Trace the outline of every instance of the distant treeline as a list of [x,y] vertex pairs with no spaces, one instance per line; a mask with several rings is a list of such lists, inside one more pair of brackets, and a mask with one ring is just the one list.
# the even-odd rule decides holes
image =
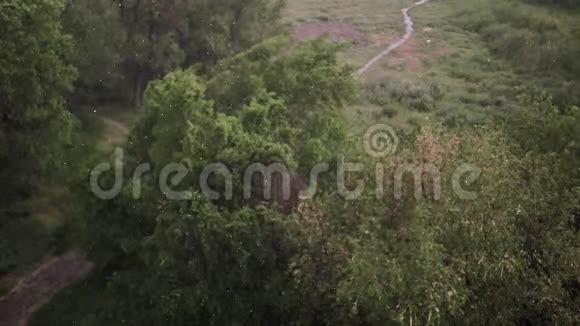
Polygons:
[[275,31],[283,1],[255,0],[188,0],[150,1],[128,0],[81,0],[67,2],[63,17],[64,31],[72,36],[75,48],[74,63],[80,72],[74,99],[81,103],[99,101],[122,100],[138,105],[148,81],[158,78],[171,70],[197,64],[207,70],[219,60],[238,52]]

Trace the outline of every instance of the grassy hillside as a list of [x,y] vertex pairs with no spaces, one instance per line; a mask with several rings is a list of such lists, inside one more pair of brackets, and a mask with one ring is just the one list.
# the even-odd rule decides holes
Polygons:
[[[370,69],[360,80],[366,96],[361,103],[348,112],[349,119],[364,126],[379,121],[387,121],[399,127],[413,126],[430,117],[442,119],[447,124],[478,123],[512,108],[517,96],[534,87],[549,89],[560,103],[578,102],[580,88],[576,79],[578,66],[573,56],[580,43],[578,36],[579,14],[562,9],[497,0],[485,1],[434,0],[411,11],[415,26],[415,33],[409,41]],[[361,1],[350,7],[347,0],[327,0],[314,3],[303,0],[289,0],[286,17],[294,27],[312,20],[347,22],[365,34],[365,40],[351,44],[342,53],[343,60],[357,67],[361,65],[402,34],[403,21],[400,9],[409,5],[412,1]]]

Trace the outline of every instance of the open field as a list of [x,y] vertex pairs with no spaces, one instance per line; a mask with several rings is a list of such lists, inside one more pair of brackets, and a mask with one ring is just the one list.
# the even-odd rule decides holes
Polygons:
[[[550,86],[559,91],[565,92],[576,84],[570,81],[564,81],[560,75],[523,69],[516,70],[508,61],[493,54],[480,35],[463,28],[461,19],[483,4],[477,1],[435,0],[410,10],[416,30],[409,41],[375,64],[361,79],[362,89],[371,89],[362,94],[375,93],[346,113],[356,129],[378,122],[388,122],[399,128],[413,126],[430,117],[438,117],[445,123],[452,125],[459,123],[479,123],[496,114],[501,114],[512,107],[517,97],[522,91],[535,85]],[[313,2],[302,0],[289,0],[286,18],[294,27],[311,21],[332,22],[345,22],[365,34],[364,41],[357,40],[341,53],[341,60],[358,68],[400,36],[403,32],[403,19],[400,9],[411,5],[413,1],[382,1],[368,0],[355,2],[344,0],[329,0]],[[578,24],[572,22],[572,15],[556,12],[556,16],[564,21],[564,25],[572,29]],[[541,9],[527,5],[522,7],[538,16]],[[392,100],[393,94],[385,95],[387,89],[395,91],[403,101]]]
[[407,6],[411,2],[402,0],[364,0],[355,2],[348,0],[332,0],[314,1],[292,0],[288,2],[285,16],[287,21],[292,25],[297,26],[301,24],[316,21],[338,21],[350,24],[365,35],[365,39],[353,47],[343,52],[342,58],[347,62],[355,66],[360,66],[398,37],[404,30],[402,22],[401,9]]

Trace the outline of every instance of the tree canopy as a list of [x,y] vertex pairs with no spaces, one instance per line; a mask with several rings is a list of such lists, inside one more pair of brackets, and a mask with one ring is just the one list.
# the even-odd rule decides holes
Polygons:
[[63,147],[69,140],[73,120],[65,108],[66,95],[72,90],[72,84],[76,76],[76,70],[68,60],[71,49],[71,38],[62,31],[60,16],[64,8],[64,1],[52,0],[36,0],[27,2],[6,0],[0,3],[0,27],[3,36],[0,40],[0,110],[0,178],[4,184],[2,199],[14,199],[11,195],[20,186],[24,186],[25,191],[31,184],[32,180],[41,176],[41,172],[54,167],[62,161]]
[[[580,325],[580,111],[573,88],[577,77],[575,25],[555,19],[571,1],[465,2],[470,8],[439,16],[422,30],[435,40],[457,45],[457,51],[423,63],[425,68],[385,65],[386,78],[354,77],[354,69],[338,56],[374,42],[372,37],[353,48],[324,39],[300,41],[285,33],[281,19],[284,0],[0,0],[0,290],[36,264],[43,266],[31,274],[41,279],[39,286],[49,296],[61,288],[70,271],[46,272],[55,260],[40,261],[70,247],[87,254],[72,257],[93,268],[88,277],[65,289],[39,310],[30,325],[401,325],[405,324]],[[100,197],[94,189],[96,172],[105,166],[95,185],[105,188],[119,182],[118,194]],[[536,74],[550,74],[538,88],[515,85]],[[459,119],[475,106],[486,109],[485,119]],[[438,78],[415,83],[396,80],[396,74]],[[473,46],[471,32],[480,32],[489,49]],[[387,156],[374,155],[368,147],[397,147]],[[445,104],[460,107],[459,114],[445,120]],[[248,175],[254,165],[281,169]],[[390,135],[370,136],[375,127],[385,127]],[[302,191],[315,183],[318,191],[308,197]],[[363,185],[355,199],[344,193]],[[360,129],[366,128],[367,117],[373,125],[363,138]],[[132,110],[111,113],[116,106],[130,106]],[[547,86],[561,82],[555,95]],[[506,67],[517,63],[521,69],[513,72]],[[323,15],[314,24],[330,22]],[[442,25],[446,16],[456,25]],[[26,294],[26,285],[15,292]]]

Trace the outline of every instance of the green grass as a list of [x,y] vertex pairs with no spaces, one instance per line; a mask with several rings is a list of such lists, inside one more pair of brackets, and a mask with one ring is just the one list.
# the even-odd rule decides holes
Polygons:
[[[362,129],[377,122],[389,123],[398,128],[410,128],[425,120],[437,119],[449,125],[484,123],[491,117],[502,114],[513,107],[519,95],[538,85],[554,94],[557,102],[565,104],[580,104],[580,86],[566,72],[551,65],[552,57],[574,52],[580,38],[575,42],[569,37],[580,34],[580,13],[550,9],[540,6],[495,0],[434,0],[411,11],[416,31],[410,41],[374,66],[361,80],[362,97],[360,102],[348,110],[347,117],[355,129]],[[402,33],[403,25],[400,9],[409,5],[413,1],[329,0],[313,2],[305,0],[289,0],[286,18],[291,24],[323,19],[349,22],[367,34],[367,39],[381,41],[354,45],[340,54],[342,61],[359,67]],[[444,96],[433,101],[429,109],[419,109],[427,102],[432,102],[425,90],[430,85],[436,85],[444,90]],[[402,94],[406,99],[399,99],[401,85],[414,85],[427,95],[415,99],[415,94]],[[363,90],[390,79],[390,86],[383,90],[383,94],[373,94]],[[522,33],[542,32],[532,44],[518,42]],[[541,38],[553,37],[556,42],[562,42],[555,51],[548,42]],[[563,56],[559,65],[574,65],[579,55],[572,60]],[[499,33],[507,33],[505,37],[500,37]],[[509,53],[517,54],[510,58]],[[378,102],[377,97],[384,97]]]
[[571,73],[577,76],[580,71],[580,64],[577,60],[580,50],[579,35],[574,30],[577,26],[578,16],[563,10],[550,10],[546,7],[502,0],[490,1],[485,2],[472,0],[472,6],[458,11],[453,20],[461,27],[480,34],[493,53],[499,57],[513,62],[516,67],[525,71],[532,71],[553,72],[561,74]]
[[341,21],[351,23],[362,31],[371,33],[390,32],[395,31],[401,33],[404,29],[401,23],[401,15],[400,10],[413,2],[406,0],[323,0],[312,1],[300,0],[288,0],[284,15],[288,23],[295,24],[307,21],[317,21],[322,19],[326,19],[334,21]]
[[295,25],[305,22],[326,20],[350,23],[358,30],[370,36],[361,46],[353,46],[344,51],[340,56],[342,60],[355,66],[360,66],[379,52],[390,42],[396,39],[404,30],[401,13],[401,9],[406,7],[413,2],[409,0],[321,0],[314,1],[299,0],[288,0],[284,15],[285,21],[291,25]]
[[[504,73],[505,67],[495,62],[491,63],[480,58],[492,58],[485,46],[475,34],[464,31],[449,23],[448,18],[456,12],[456,1],[434,1],[411,10],[415,25],[416,32],[408,43],[375,65],[368,74],[361,79],[361,89],[367,90],[389,79],[388,87],[383,89],[384,95],[377,89],[374,96],[363,90],[362,102],[348,111],[347,116],[354,124],[360,124],[364,127],[379,122],[387,122],[398,128],[414,127],[418,122],[435,117],[446,119],[455,119],[458,114],[466,121],[477,121],[490,112],[489,104],[495,101],[481,99],[474,103],[464,103],[463,99],[472,94],[468,90],[476,90],[477,97],[490,97],[497,92],[499,85],[509,83],[510,75]],[[381,35],[388,35],[376,46],[369,44],[355,45],[339,55],[343,61],[358,66],[379,52],[402,33],[403,27],[402,15],[400,9],[409,5],[413,1],[364,1],[354,10],[340,10],[340,3],[354,1],[340,0],[317,2],[315,6],[304,0],[289,0],[288,19],[294,19],[295,24],[314,19],[324,13],[331,20],[351,22],[361,30],[366,32],[369,39],[379,39]],[[441,98],[433,99],[433,95],[428,91],[432,84],[445,92]],[[492,79],[499,82],[493,84],[494,89],[481,86],[482,80]],[[356,17],[360,14],[370,17],[364,24],[358,23]],[[397,113],[382,114],[386,106]],[[418,62],[417,67],[409,67],[409,61]],[[384,97],[379,102],[376,97]]]

